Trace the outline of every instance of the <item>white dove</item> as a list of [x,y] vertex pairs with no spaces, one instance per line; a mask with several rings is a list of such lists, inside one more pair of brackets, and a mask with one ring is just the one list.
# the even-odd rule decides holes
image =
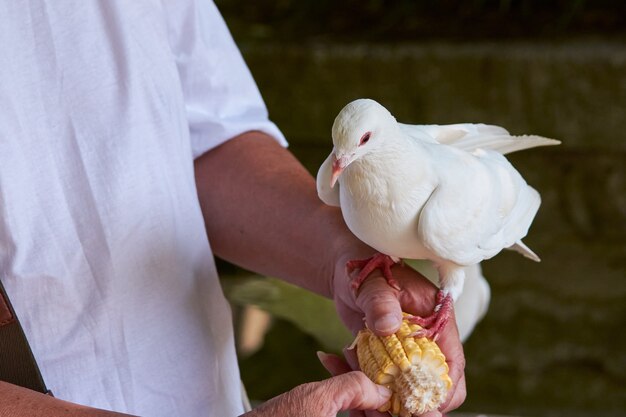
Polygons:
[[358,99],[346,105],[336,117],[332,129],[334,149],[319,169],[317,180],[318,195],[326,204],[340,207],[346,224],[356,236],[380,253],[369,259],[350,261],[347,266],[349,270],[361,269],[352,283],[356,290],[371,271],[379,267],[390,285],[398,288],[389,268],[402,258],[431,260],[438,271],[440,288],[434,313],[427,317],[413,317],[425,329],[421,334],[435,339],[449,318],[453,303],[461,293],[465,276],[463,268],[494,256],[505,248],[512,249],[537,262],[539,258],[520,240],[526,235],[540,204],[540,197],[537,191],[531,188],[502,154],[537,146],[556,145],[559,141],[538,136],[512,136],[503,128],[484,124],[414,125],[400,124],[381,104],[369,99]]

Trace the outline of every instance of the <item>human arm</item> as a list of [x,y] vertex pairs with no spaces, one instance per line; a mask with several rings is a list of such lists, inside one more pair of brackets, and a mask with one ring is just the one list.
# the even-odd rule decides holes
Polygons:
[[[433,310],[436,289],[431,283],[408,267],[400,265],[393,267],[394,276],[401,284],[403,291],[399,292],[388,286],[384,279],[374,274],[363,284],[357,298],[350,287],[345,265],[349,259],[370,257],[374,251],[356,239],[347,228],[338,209],[324,205],[317,196],[314,179],[290,153],[265,134],[258,132],[247,132],[202,155],[195,162],[197,188],[208,234],[214,253],[224,259],[266,275],[275,276],[333,299],[343,320],[354,333],[361,328],[365,317],[369,326],[379,334],[389,334],[399,327],[402,310],[423,315]],[[444,410],[457,408],[466,396],[463,375],[464,357],[454,321],[450,320],[440,339],[442,349],[448,358],[453,386],[450,399]]]
[[83,406],[65,401],[31,390],[4,382],[0,381],[0,417],[39,417],[37,416],[53,417],[121,417],[130,415]]
[[[386,388],[378,386],[370,381],[360,372],[349,372],[327,380],[300,385],[292,390],[266,403],[260,408],[246,414],[246,417],[255,417],[289,415],[305,415],[315,417],[334,417],[338,411],[356,408],[376,408],[387,402],[391,394]],[[87,407],[57,399],[47,395],[21,387],[0,381],[0,417],[121,417],[130,415]]]

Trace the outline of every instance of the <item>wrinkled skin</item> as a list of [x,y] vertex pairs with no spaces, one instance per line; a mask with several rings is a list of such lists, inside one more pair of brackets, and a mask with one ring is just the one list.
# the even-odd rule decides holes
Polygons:
[[[348,229],[338,208],[325,205],[318,197],[314,179],[294,157],[274,140],[261,132],[248,132],[203,155],[195,161],[196,184],[207,231],[214,253],[221,258],[262,274],[276,277],[335,300],[341,318],[354,334],[364,326],[364,316],[370,328],[380,335],[393,333],[399,326],[402,311],[424,316],[434,308],[436,288],[412,269],[397,264],[392,269],[394,278],[398,281],[401,291],[391,288],[377,269],[367,277],[355,297],[346,268],[348,260],[369,258],[376,252],[357,239]],[[378,388],[361,373],[347,371],[357,367],[338,360],[333,360],[327,365],[334,377],[322,381],[305,384],[273,399],[251,412],[250,416],[333,416],[341,409],[375,410],[389,399],[380,394]],[[463,352],[454,320],[450,320],[439,338],[440,347],[448,359],[450,374],[454,384],[449,400],[441,409],[447,412],[461,404],[465,396]],[[379,416],[377,412],[365,412],[369,416]],[[355,410],[352,415],[363,415]]]
[[[389,393],[370,381],[361,371],[353,371],[359,367],[354,350],[344,349],[344,358],[320,352],[319,359],[333,377],[323,381],[300,385],[292,390],[267,402],[246,416],[253,417],[297,415],[320,417],[334,417],[339,411],[350,410],[350,417],[382,417],[390,414],[374,411],[389,399]],[[393,268],[394,277],[398,280],[402,290],[398,291],[389,286],[380,273],[374,272],[364,283],[356,295],[351,289],[350,280],[345,269],[345,259],[341,258],[338,262],[333,281],[334,297],[339,314],[348,327],[356,334],[364,326],[364,317],[369,328],[374,330],[378,335],[389,335],[399,328],[402,310],[415,314],[425,314],[433,309],[437,289],[427,280],[409,267],[398,265]],[[450,320],[444,329],[438,342],[447,359],[453,384],[447,400],[438,411],[433,411],[422,415],[428,417],[437,417],[458,407],[465,400],[464,357],[462,347],[454,319]]]

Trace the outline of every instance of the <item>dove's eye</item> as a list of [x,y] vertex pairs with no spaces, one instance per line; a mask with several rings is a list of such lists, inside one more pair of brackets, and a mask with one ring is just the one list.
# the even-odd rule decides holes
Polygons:
[[363,145],[369,141],[371,134],[371,132],[367,132],[361,137],[360,141],[359,146]]

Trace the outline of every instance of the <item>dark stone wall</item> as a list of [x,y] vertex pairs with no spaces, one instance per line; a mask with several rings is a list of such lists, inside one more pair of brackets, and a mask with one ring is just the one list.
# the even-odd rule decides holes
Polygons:
[[348,101],[361,97],[375,98],[387,107],[402,122],[422,123],[484,122],[504,126],[515,134],[533,133],[562,140],[562,146],[524,151],[509,158],[529,182],[542,193],[543,205],[525,242],[544,259],[539,265],[512,253],[503,253],[483,265],[492,286],[492,303],[488,314],[466,345],[469,396],[463,410],[538,416],[626,416],[626,159],[626,43],[590,41],[544,42],[389,44],[313,44],[285,46],[253,42],[240,45],[268,105],[270,114],[291,141],[291,149],[313,173],[331,149],[330,128],[335,115]]

